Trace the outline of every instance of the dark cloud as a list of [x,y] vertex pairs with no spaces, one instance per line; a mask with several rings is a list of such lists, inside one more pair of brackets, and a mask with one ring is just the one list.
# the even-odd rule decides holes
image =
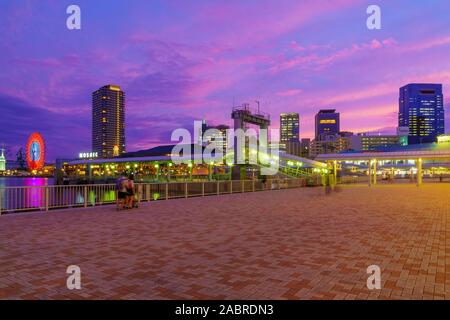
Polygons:
[[137,114],[131,114],[127,122],[127,140],[128,150],[133,150],[146,149],[150,147],[162,144],[171,144],[171,134],[175,129],[182,128],[189,131],[193,134],[194,120],[202,120],[188,114],[164,113],[159,114],[151,114],[144,116]]
[[159,72],[136,78],[127,85],[128,91],[127,89],[128,96],[133,97],[133,99],[146,99],[146,101],[158,103],[187,103],[187,94],[189,89],[193,84],[191,78],[182,74],[170,75],[166,73]]
[[48,160],[52,161],[57,157],[75,157],[77,151],[90,150],[90,119],[89,115],[78,115],[75,117],[68,114],[62,114],[46,110],[20,99],[0,93],[0,143],[5,143],[10,150],[10,154],[15,154],[16,150],[21,147],[25,147],[29,135],[33,132],[40,132],[46,141],[47,147]]

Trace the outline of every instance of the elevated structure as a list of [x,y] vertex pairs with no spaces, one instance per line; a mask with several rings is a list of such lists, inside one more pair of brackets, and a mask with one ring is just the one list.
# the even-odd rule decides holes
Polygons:
[[446,165],[450,165],[450,147],[444,147],[426,150],[407,150],[401,151],[379,152],[342,153],[340,154],[320,154],[314,160],[326,162],[336,175],[337,173],[339,163],[363,162],[367,164],[369,181],[368,180],[369,186],[377,184],[377,166],[384,161],[394,161],[398,160],[409,161],[414,161],[414,164],[417,170],[417,185],[420,186],[423,181],[423,167],[426,162],[433,164],[436,163],[440,166]]
[[234,129],[245,129],[245,123],[253,124],[258,126],[262,129],[267,129],[270,124],[270,115],[259,110],[254,110],[250,108],[249,104],[243,104],[242,106],[234,107],[232,111],[232,118],[234,121]]
[[[258,106],[258,110],[252,110],[248,104],[244,104],[241,106],[233,108],[231,116],[234,121],[234,127],[235,133],[237,129],[246,130],[246,124],[250,124],[258,126],[260,130],[260,138],[259,139],[260,143],[263,141],[268,144],[268,130],[267,130],[270,125],[270,115],[260,111]],[[235,137],[234,144],[234,164],[238,164],[238,144],[237,137]],[[236,165],[233,169],[233,176],[235,179],[239,179],[241,174],[240,171],[240,166]],[[261,135],[262,134],[266,135],[263,138]],[[263,133],[260,129],[264,129]]]

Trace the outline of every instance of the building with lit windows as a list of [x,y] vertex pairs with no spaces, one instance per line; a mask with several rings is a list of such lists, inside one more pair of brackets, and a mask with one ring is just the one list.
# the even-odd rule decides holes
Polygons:
[[312,158],[316,157],[317,155],[322,154],[339,153],[348,150],[350,147],[350,137],[344,136],[337,134],[333,135],[330,134],[326,135],[322,135],[320,140],[315,139],[311,142],[310,147],[309,153]]
[[355,135],[350,138],[350,149],[355,150],[362,151],[366,151],[375,150],[379,148],[387,148],[400,146],[400,137],[397,135],[386,135],[376,134],[360,133]]
[[126,152],[125,135],[125,94],[118,85],[106,85],[92,93],[92,152],[96,152],[100,158],[107,158],[118,157]]
[[204,131],[203,134],[203,144],[207,145],[213,143],[217,146],[217,148],[222,150],[223,155],[226,155],[228,143],[227,145],[227,130],[231,128],[230,127],[226,125],[220,125],[216,126],[206,126]]
[[301,141],[301,157],[303,157],[308,158],[310,155],[310,149],[311,139],[309,138],[302,138]]
[[289,142],[291,148],[297,148],[297,146],[300,151],[299,129],[300,131],[299,117],[299,113],[281,113],[280,116],[280,145],[282,149],[286,149]]
[[4,149],[0,148],[0,172],[2,172],[6,170],[6,160],[4,154]]
[[444,110],[443,103],[442,84],[413,83],[404,86],[400,88],[399,101],[399,127],[409,127],[408,144],[432,143],[436,141],[437,136],[444,134],[445,130],[444,125]]
[[449,146],[450,146],[450,134],[443,134],[445,135],[441,135],[437,137],[437,143],[440,144],[445,144]]
[[332,135],[330,136],[337,135],[340,131],[340,114],[334,109],[325,109],[318,112],[315,117],[315,141],[322,140],[326,140],[325,136]]

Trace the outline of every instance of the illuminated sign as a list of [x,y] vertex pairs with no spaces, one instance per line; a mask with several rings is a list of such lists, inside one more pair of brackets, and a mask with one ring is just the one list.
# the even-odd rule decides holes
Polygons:
[[87,159],[96,158],[98,157],[98,153],[96,152],[90,152],[88,153],[79,153],[79,158],[82,159]]
[[34,133],[30,135],[27,143],[26,152],[26,157],[29,170],[39,170],[43,168],[45,164],[45,143],[43,137],[38,133]]
[[320,124],[336,124],[336,120],[334,119],[322,119],[321,121],[320,119]]
[[442,135],[437,137],[437,141],[439,144],[442,143],[450,143],[450,135]]

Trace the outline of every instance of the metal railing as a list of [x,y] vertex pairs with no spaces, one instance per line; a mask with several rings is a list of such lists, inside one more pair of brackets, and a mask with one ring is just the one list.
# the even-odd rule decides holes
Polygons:
[[[77,185],[10,187],[0,188],[0,213],[20,212],[41,210],[46,211],[53,209],[84,207],[90,207],[116,203],[117,199],[116,184],[99,184],[97,185]],[[180,198],[199,197],[205,196],[284,189],[321,185],[321,176],[311,178],[258,180],[239,180],[217,181],[161,183],[135,183],[136,201],[143,202],[165,200]]]

